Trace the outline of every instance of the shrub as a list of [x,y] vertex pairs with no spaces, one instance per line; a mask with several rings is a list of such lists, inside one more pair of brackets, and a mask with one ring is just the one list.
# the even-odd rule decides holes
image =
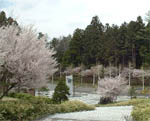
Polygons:
[[[131,100],[118,102],[111,104],[105,105],[108,106],[136,106],[143,103],[149,103],[150,101],[149,99],[133,99]],[[97,106],[99,106],[98,104]]]
[[142,108],[136,107],[135,108],[132,113],[132,115],[134,119],[134,120],[139,121],[148,121],[149,118],[150,120],[150,115],[149,117],[150,113],[150,109],[146,107]]
[[129,90],[129,94],[131,98],[131,99],[136,98],[136,91],[135,87],[130,87]]
[[93,110],[96,108],[92,105],[89,105],[77,100],[73,101],[70,101],[64,102],[61,104],[59,105],[64,105],[62,106],[66,107],[70,109],[71,110],[67,112],[71,112],[79,111],[88,110]]
[[33,98],[35,97],[30,94],[26,93],[16,93],[12,92],[14,93],[9,93],[9,95],[7,96],[15,98],[28,100],[29,99]]
[[132,112],[132,116],[134,120],[139,121],[150,121],[150,102],[148,103],[144,103],[144,102],[134,107]]
[[108,104],[113,102],[113,98],[111,97],[101,97],[100,100],[99,104]]
[[11,97],[20,99],[25,100],[33,104],[41,104],[39,103],[52,104],[53,102],[51,101],[53,100],[47,97],[37,96],[38,97],[34,96],[30,95],[32,94],[24,93],[10,93],[9,96]]
[[14,98],[16,94],[15,92],[10,92],[8,95],[8,97],[13,97]]
[[92,105],[89,105],[84,103],[80,101],[74,100],[76,101],[67,101],[62,103],[58,105],[57,104],[57,109],[56,110],[60,113],[73,112],[80,111],[89,110],[93,110],[96,108]]
[[[5,121],[5,119],[1,113],[0,116],[0,121]],[[7,121],[9,121],[8,119]]]
[[37,96],[39,97],[34,97],[29,99],[28,101],[33,104],[38,104],[42,103],[47,104],[52,104],[53,103],[52,99],[48,98],[49,97],[45,97]]
[[[57,112],[57,109],[55,112],[56,106],[54,105],[44,103],[44,101],[39,101],[39,103],[38,104],[34,102],[35,103],[31,103],[27,101],[19,100],[17,101],[2,101],[0,104],[0,119],[1,119],[0,121],[8,121],[6,120],[14,121],[30,121],[37,118],[43,116],[41,115],[53,114]],[[5,120],[2,120],[3,117]]]
[[45,101],[40,102],[36,104],[37,103],[31,103],[27,101],[19,100],[15,101],[1,101],[0,104],[0,121],[29,121],[37,119],[45,115],[48,115],[58,113],[71,112],[78,111],[89,110],[93,110],[95,107],[91,105],[84,104],[83,102],[77,101],[68,101],[64,102],[61,104],[47,104],[43,102]]
[[55,89],[54,93],[52,97],[53,103],[58,103],[58,104],[64,101],[67,101],[68,99],[68,95],[70,95],[68,86],[64,83],[66,82],[62,80],[61,79]]
[[70,112],[88,110],[93,110],[95,107],[91,105],[84,104],[83,102],[77,101],[66,101],[60,104],[52,104],[52,100],[50,98],[44,97],[36,97],[29,94],[19,93],[13,93],[9,96],[16,97],[18,98],[13,98],[17,100],[10,100],[0,101],[0,121],[29,121],[37,119],[45,115],[48,115],[58,113]]
[[43,87],[38,90],[40,91],[48,91],[50,90],[46,87]]
[[23,103],[19,101],[12,101],[10,102],[1,102],[0,105],[0,112],[1,116],[5,119],[4,121],[6,120],[17,121],[21,120],[22,121],[22,119],[26,119],[26,117],[28,117],[27,119],[29,120],[30,118],[31,120],[34,115],[33,114],[34,107],[30,104],[26,103]]
[[148,95],[146,94],[150,94],[150,89],[145,89],[141,91],[141,94]]

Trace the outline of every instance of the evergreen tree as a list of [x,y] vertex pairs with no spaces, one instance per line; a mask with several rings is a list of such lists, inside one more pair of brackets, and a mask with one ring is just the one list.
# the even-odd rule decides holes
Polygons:
[[84,32],[84,49],[83,47],[84,51],[83,62],[85,65],[91,66],[94,65],[102,60],[101,59],[101,58],[103,55],[102,47],[103,45],[102,37],[103,33],[103,29],[104,29],[102,24],[99,20],[98,16],[94,16],[92,19],[91,24],[87,26],[87,27]]
[[71,40],[72,36],[71,38],[71,35],[68,35],[66,38],[65,36],[58,38],[53,38],[51,42],[48,44],[50,44],[50,48],[53,48],[56,53],[55,52],[54,56],[59,64],[60,64],[60,68],[62,68],[66,66],[67,65],[68,67],[68,61],[66,65],[66,55],[68,54],[66,54],[69,48],[69,44]]
[[52,97],[53,102],[56,103],[62,103],[63,101],[67,101],[68,99],[68,95],[70,95],[68,86],[66,85],[64,80],[60,80],[54,91],[54,93]]
[[16,21],[11,17],[7,18],[5,13],[6,12],[2,11],[0,13],[0,27],[3,26],[12,25],[13,24],[18,25],[17,21]]
[[2,26],[6,26],[7,24],[7,19],[6,15],[4,11],[1,11],[0,14],[0,28]]
[[81,65],[83,59],[82,58],[83,54],[84,55],[83,51],[84,45],[83,41],[84,31],[80,29],[76,29],[74,33],[69,46],[69,50],[68,50],[69,52],[70,62],[71,60],[70,64],[71,62],[74,66],[78,66]]

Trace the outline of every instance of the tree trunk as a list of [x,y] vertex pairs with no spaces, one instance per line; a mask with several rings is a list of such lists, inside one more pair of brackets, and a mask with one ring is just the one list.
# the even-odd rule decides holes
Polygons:
[[98,82],[100,79],[100,68],[98,66]]
[[95,84],[95,74],[93,74],[93,87]]
[[131,67],[131,63],[129,61],[129,86],[131,86],[131,72],[130,71]]
[[119,77],[121,73],[121,65],[119,65],[119,75],[118,73]]
[[82,87],[83,78],[81,74],[82,70],[81,69],[80,76],[80,84]]
[[12,84],[9,88],[8,86],[7,90],[4,91],[2,95],[1,97],[0,95],[0,100],[5,96],[6,96],[11,89],[15,87],[16,83]]
[[62,77],[61,68],[61,63],[60,66],[60,77]]
[[122,63],[124,69],[125,63],[125,58],[123,54],[123,56]]
[[111,67],[111,63],[109,63],[110,70],[109,71],[110,79],[111,77],[111,72],[112,74],[111,70],[112,72]]
[[132,44],[132,60],[133,66],[135,69],[136,65],[136,49],[135,45]]
[[145,85],[144,74],[144,70],[142,66],[142,73],[143,71],[142,76],[143,87],[143,91],[145,89]]
[[52,85],[54,82],[54,75],[52,75]]

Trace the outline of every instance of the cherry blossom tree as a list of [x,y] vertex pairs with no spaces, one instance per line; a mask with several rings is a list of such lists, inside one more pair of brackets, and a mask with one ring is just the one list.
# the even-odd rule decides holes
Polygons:
[[81,73],[81,74],[83,77],[86,76],[92,76],[93,74],[93,72],[89,69],[85,69],[87,70],[83,70]]
[[73,68],[74,67],[70,66],[69,67],[68,66],[64,72],[64,74],[68,75],[69,74],[74,74],[72,75],[79,74],[81,71],[81,67],[77,67]]
[[85,69],[87,70],[82,70],[80,74],[81,74],[81,86],[83,82],[83,77],[86,77],[93,76],[93,71],[92,73],[91,69]]
[[45,37],[38,39],[36,30],[32,29],[34,28],[30,26],[23,27],[19,27],[12,25],[13,26],[4,27],[6,28],[2,27],[0,29],[0,55],[1,69],[0,82],[1,84],[5,84],[7,85],[7,89],[2,93],[4,94],[0,97],[2,98],[10,89],[17,87],[38,88],[39,88],[46,85],[48,80],[49,76],[53,75],[53,73],[58,70],[55,68],[57,64],[55,60],[52,56],[54,53],[54,51],[47,48],[46,47]]
[[140,78],[142,82],[143,88],[144,91],[145,87],[145,77],[150,77],[150,73],[149,70],[144,70],[143,66],[142,69],[133,69],[132,76],[132,77],[136,78]]
[[102,70],[102,65],[97,65],[92,67],[91,66],[91,70],[93,74],[93,87],[95,85],[96,77],[97,76],[99,80],[100,78],[101,71],[99,70]]
[[105,73],[105,75],[111,77],[109,78],[114,77],[117,75],[118,75],[118,71],[117,67],[111,66],[108,67],[104,69]]
[[103,97],[109,97],[114,100],[115,99],[116,99],[119,94],[127,87],[127,83],[126,79],[121,77],[122,76],[118,76],[113,78],[106,77],[103,79],[99,80],[98,85],[98,93]]

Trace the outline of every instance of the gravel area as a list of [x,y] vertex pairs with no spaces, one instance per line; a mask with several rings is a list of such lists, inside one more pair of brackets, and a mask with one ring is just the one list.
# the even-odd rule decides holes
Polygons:
[[91,111],[75,112],[71,113],[57,114],[50,116],[49,116],[41,121],[125,121],[124,118],[126,116],[130,116],[132,110],[132,106],[120,106],[118,107],[100,107],[96,108],[96,110]]

